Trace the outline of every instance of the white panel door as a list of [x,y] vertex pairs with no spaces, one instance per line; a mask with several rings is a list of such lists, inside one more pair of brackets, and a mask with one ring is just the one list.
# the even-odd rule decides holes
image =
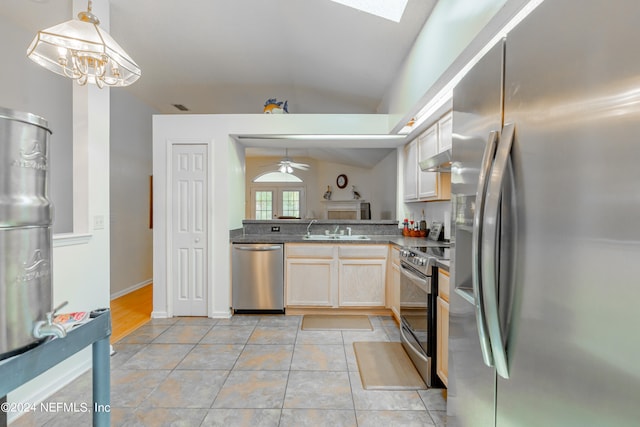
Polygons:
[[207,241],[208,219],[207,213],[208,201],[208,154],[206,145],[192,144],[175,144],[172,148],[172,262],[172,274],[173,316],[207,316],[208,260]]

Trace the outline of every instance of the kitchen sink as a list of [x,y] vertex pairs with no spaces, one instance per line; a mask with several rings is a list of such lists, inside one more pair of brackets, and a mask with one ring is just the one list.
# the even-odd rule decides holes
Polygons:
[[307,235],[303,236],[303,240],[326,241],[331,241],[335,240],[340,241],[349,241],[370,240],[370,237],[365,235],[348,235],[330,234],[326,235],[325,233],[321,235]]

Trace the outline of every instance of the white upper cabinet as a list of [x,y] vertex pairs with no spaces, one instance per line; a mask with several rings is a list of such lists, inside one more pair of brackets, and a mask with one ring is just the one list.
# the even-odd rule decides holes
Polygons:
[[420,162],[452,147],[452,113],[448,112],[416,138],[405,146],[404,197],[404,201],[425,201],[450,200],[450,173],[438,172],[424,172],[420,170]]
[[437,182],[438,174],[434,172],[422,172],[419,167],[420,161],[432,157],[438,153],[438,147],[439,133],[438,124],[437,122],[418,137],[418,163],[417,167],[418,183],[418,198],[421,200],[432,198],[437,196]]
[[417,168],[418,160],[418,140],[414,140],[405,145],[404,150],[404,157],[405,161],[404,166],[404,200],[409,201],[414,201],[418,200],[418,166]]
[[443,116],[438,122],[439,131],[438,148],[438,153],[442,152],[452,147],[452,123],[453,115],[451,111]]

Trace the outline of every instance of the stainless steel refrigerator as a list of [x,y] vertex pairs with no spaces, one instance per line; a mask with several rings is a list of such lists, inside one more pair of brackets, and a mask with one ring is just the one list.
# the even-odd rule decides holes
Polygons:
[[452,183],[454,222],[450,316],[448,426],[536,426],[640,426],[640,46],[640,3],[635,1],[567,0],[546,0],[481,59],[454,90],[453,113]]

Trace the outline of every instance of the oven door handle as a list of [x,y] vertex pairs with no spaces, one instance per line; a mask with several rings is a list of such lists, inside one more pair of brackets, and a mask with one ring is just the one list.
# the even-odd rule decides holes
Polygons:
[[428,363],[429,362],[428,358],[424,355],[422,351],[416,348],[412,343],[410,339],[408,339],[404,331],[406,327],[402,325],[401,324],[400,331],[400,332],[404,339],[404,344],[408,345],[412,350],[416,356],[417,356],[424,361]]
[[484,224],[483,220],[488,180],[495,155],[499,138],[499,132],[493,130],[489,135],[486,147],[483,155],[476,194],[475,209],[473,221],[472,246],[472,284],[475,307],[476,321],[483,360],[486,365],[492,367],[494,363],[490,339],[487,327],[483,293],[483,284],[480,260],[481,256],[481,242],[484,230]]
[[400,265],[401,269],[401,274],[405,275],[419,286],[423,290],[428,294],[431,294],[431,287],[429,278],[423,278],[417,275],[407,268],[401,263]]

